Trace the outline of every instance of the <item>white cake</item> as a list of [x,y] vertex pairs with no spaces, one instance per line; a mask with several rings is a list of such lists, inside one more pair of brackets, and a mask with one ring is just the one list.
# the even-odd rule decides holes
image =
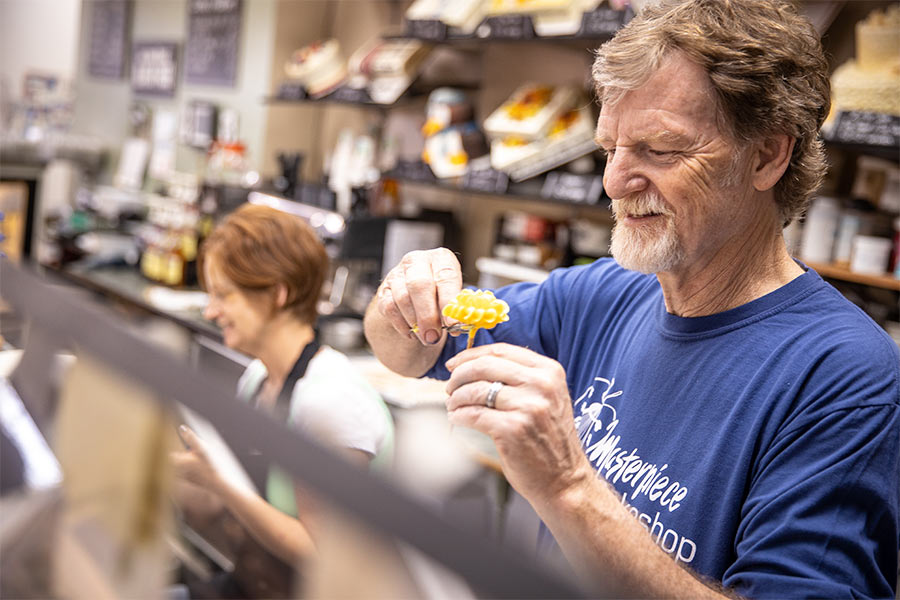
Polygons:
[[310,96],[320,96],[328,93],[338,86],[347,76],[347,68],[337,40],[332,39],[324,42],[316,42],[294,52],[291,58],[285,65],[285,71],[288,76],[301,82]]
[[848,61],[836,69],[832,77],[832,93],[833,111],[858,111],[884,113],[900,116],[900,4],[896,4],[883,11],[874,11],[856,25],[855,35],[856,49],[856,59]]
[[407,10],[405,17],[409,20],[438,20],[451,27],[458,28],[462,33],[471,34],[484,18],[489,0],[415,0]]
[[484,129],[492,139],[513,136],[532,141],[542,138],[546,135],[558,117],[572,107],[577,95],[574,88],[566,86],[556,86],[528,83],[519,88],[484,121]]
[[422,157],[423,161],[427,163],[436,177],[444,179],[459,177],[465,174],[471,161],[486,153],[487,149],[484,143],[484,137],[471,121],[460,125],[453,125],[427,138]]
[[594,122],[590,106],[586,104],[579,108],[565,112],[555,120],[546,137],[530,142],[516,135],[494,140],[491,144],[491,166],[495,169],[507,172],[514,181],[529,178],[568,162],[596,149],[596,144],[593,140]]

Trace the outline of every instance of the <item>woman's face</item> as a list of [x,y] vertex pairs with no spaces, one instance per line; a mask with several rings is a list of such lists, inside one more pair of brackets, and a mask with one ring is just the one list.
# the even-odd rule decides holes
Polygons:
[[215,257],[209,257],[204,264],[204,274],[209,300],[204,312],[204,317],[214,322],[221,328],[225,345],[255,357],[259,355],[259,350],[266,342],[266,328],[273,314],[269,299],[264,294],[249,294],[241,289],[223,273]]

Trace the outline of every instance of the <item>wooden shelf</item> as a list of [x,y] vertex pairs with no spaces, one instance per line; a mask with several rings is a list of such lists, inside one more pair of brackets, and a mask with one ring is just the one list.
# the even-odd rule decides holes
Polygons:
[[875,275],[859,273],[854,272],[843,266],[805,261],[808,266],[818,272],[822,277],[840,280],[875,287],[896,291],[900,291],[900,280],[891,275]]

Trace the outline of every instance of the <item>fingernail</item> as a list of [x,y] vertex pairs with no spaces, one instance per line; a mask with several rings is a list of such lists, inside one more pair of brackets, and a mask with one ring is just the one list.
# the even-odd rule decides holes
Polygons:
[[425,339],[426,343],[430,344],[434,344],[438,342],[440,338],[440,334],[435,330],[431,329],[425,333]]
[[451,371],[455,368],[456,364],[456,359],[457,358],[453,357],[445,363],[445,367],[449,370]]
[[183,424],[179,426],[179,431],[182,433],[187,433],[188,429],[184,424]]

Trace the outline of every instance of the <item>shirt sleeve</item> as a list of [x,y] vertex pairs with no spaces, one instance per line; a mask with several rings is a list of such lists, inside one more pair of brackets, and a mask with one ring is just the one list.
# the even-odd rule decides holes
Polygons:
[[894,351],[853,357],[854,351],[846,349],[824,360],[817,370],[835,373],[831,378],[819,376],[809,392],[816,400],[799,411],[766,449],[748,483],[748,492],[735,542],[736,558],[723,575],[723,584],[748,597],[894,598],[898,563],[898,506],[900,502],[900,407],[897,402],[899,369]]

